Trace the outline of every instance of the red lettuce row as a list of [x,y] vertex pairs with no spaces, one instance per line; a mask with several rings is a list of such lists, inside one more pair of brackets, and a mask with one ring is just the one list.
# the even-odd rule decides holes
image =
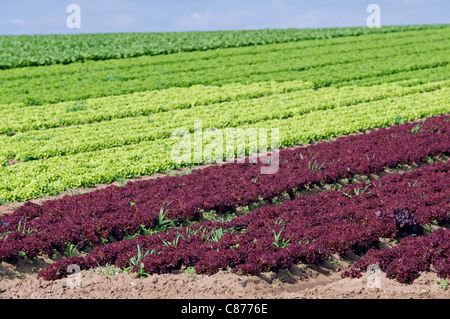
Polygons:
[[31,259],[41,253],[51,254],[54,249],[62,251],[67,243],[72,243],[80,249],[100,246],[109,240],[119,241],[131,234],[135,234],[143,227],[150,230],[157,225],[157,220],[161,207],[169,203],[167,218],[180,221],[201,219],[202,211],[234,212],[238,205],[246,206],[262,198],[269,200],[286,192],[293,198],[294,191],[317,184],[334,182],[340,179],[381,172],[387,167],[394,167],[399,164],[421,163],[430,157],[450,154],[449,133],[450,128],[449,115],[429,118],[421,124],[411,123],[376,130],[366,134],[341,137],[331,142],[324,142],[294,149],[281,149],[279,169],[275,175],[260,175],[262,164],[232,163],[195,170],[191,174],[130,183],[123,187],[112,186],[92,192],[44,202],[40,205],[28,202],[11,214],[0,217],[0,260],[14,261],[22,251]]
[[420,276],[420,271],[429,271],[432,265],[437,272],[437,276],[443,278],[450,278],[450,229],[438,229],[429,236],[425,237],[406,237],[401,240],[398,245],[392,248],[380,250],[369,250],[366,256],[358,261],[348,270],[342,273],[342,277],[362,277],[361,271],[366,271],[368,266],[372,264],[376,264],[386,271],[386,276],[403,283],[411,283]]
[[[257,275],[261,272],[286,268],[298,263],[319,263],[334,254],[345,256],[350,252],[361,254],[380,244],[380,238],[403,239],[402,243],[415,242],[419,243],[430,240],[436,243],[432,261],[439,267],[441,276],[448,276],[448,259],[450,247],[438,234],[449,234],[442,231],[426,238],[422,237],[424,225],[432,223],[443,224],[450,222],[450,213],[448,209],[450,202],[450,163],[435,163],[405,174],[386,175],[370,183],[351,184],[338,191],[328,191],[312,196],[306,196],[286,201],[280,206],[265,206],[238,217],[228,222],[201,222],[188,226],[146,236],[139,236],[97,248],[83,258],[79,257],[66,259],[52,264],[38,275],[46,280],[62,278],[68,265],[75,262],[83,269],[108,264],[142,273],[166,273],[182,267],[195,267],[196,273],[213,274],[221,269],[232,268],[236,273]],[[418,270],[427,269],[419,259],[418,263],[401,263],[396,271],[414,272],[416,266]],[[414,259],[418,252],[407,247],[398,253]],[[130,262],[138,253],[138,248],[148,254],[137,263]],[[398,280],[403,281],[402,276],[393,276]],[[387,252],[387,259],[392,256]],[[378,257],[373,250],[373,256]]]

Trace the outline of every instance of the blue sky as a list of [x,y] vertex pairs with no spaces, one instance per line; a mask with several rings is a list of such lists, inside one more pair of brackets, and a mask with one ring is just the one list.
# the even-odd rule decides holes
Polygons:
[[[381,25],[431,24],[438,23],[450,23],[450,0],[303,0],[162,0],[158,1],[148,0],[0,0],[0,34],[35,34],[129,32],[207,31],[276,28],[320,28],[354,26],[365,26],[367,17],[371,14],[365,11],[369,4],[379,4],[381,11]],[[66,19],[71,14],[66,12],[67,6],[73,3],[79,5],[81,10],[81,29],[69,29],[66,24]]]

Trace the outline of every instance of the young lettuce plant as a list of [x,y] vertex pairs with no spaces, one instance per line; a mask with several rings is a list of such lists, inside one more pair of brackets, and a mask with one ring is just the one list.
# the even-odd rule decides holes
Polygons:
[[284,248],[288,246],[290,241],[290,239],[281,239],[281,233],[283,232],[284,228],[283,229],[282,228],[278,234],[273,229],[274,237],[275,241],[273,242],[272,242],[276,247],[280,248]]
[[130,273],[133,268],[133,267],[137,266],[139,268],[138,269],[137,273],[138,277],[148,276],[149,274],[145,273],[144,270],[144,263],[141,261],[149,254],[153,254],[155,251],[155,249],[142,252],[140,245],[138,243],[137,248],[137,255],[131,258],[129,261],[130,266],[124,269],[129,273]]
[[76,257],[77,247],[79,244],[75,245],[72,243],[66,243],[66,249],[64,253],[65,256],[70,257]]
[[171,204],[170,203],[166,204],[164,203],[160,210],[158,217],[156,221],[156,226],[154,227],[154,231],[166,231],[170,229],[175,227],[175,223],[176,219],[167,219],[167,214],[169,210],[167,209],[168,210],[164,209]]

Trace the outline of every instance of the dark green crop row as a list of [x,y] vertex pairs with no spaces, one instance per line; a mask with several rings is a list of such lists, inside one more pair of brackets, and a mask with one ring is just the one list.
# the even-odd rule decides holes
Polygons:
[[275,29],[231,31],[199,32],[164,33],[131,33],[97,34],[57,35],[44,35],[0,36],[0,69],[18,68],[17,67],[72,63],[78,61],[115,59],[151,55],[157,55],[182,52],[201,51],[222,48],[240,47],[276,43],[295,42],[316,39],[323,39],[370,34],[383,34],[411,30],[418,30],[442,28],[447,28],[449,25],[421,25],[417,26],[388,26],[377,29],[372,29],[364,27],[317,29]]
[[[58,65],[51,65],[39,68],[19,68],[7,70],[0,72],[0,79],[14,80],[22,78],[46,76],[58,76],[62,73],[67,74],[77,72],[81,64],[85,66],[85,71],[101,70],[122,71],[132,68],[144,68],[157,66],[163,68],[169,67],[173,64],[183,64],[185,70],[196,68],[199,62],[202,66],[208,61],[222,62],[244,60],[249,57],[257,56],[261,59],[267,58],[265,54],[278,53],[285,51],[300,51],[305,55],[317,54],[317,49],[321,49],[320,53],[328,53],[332,51],[347,51],[360,48],[381,46],[392,45],[399,46],[419,40],[429,42],[444,41],[447,36],[446,30],[426,29],[428,30],[415,30],[384,34],[369,34],[356,37],[344,37],[328,39],[321,39],[297,42],[279,43],[256,46],[240,47],[206,51],[186,52],[148,57],[146,56],[126,59],[126,64],[121,61],[87,61],[83,63],[74,63],[63,68]],[[245,65],[248,62],[240,62]],[[439,41],[438,37],[443,37]]]
[[[311,82],[317,87],[380,76],[385,76],[408,71],[446,66],[449,62],[448,54],[450,46],[445,40],[450,36],[450,28],[411,32],[409,37],[404,34],[388,34],[383,37],[375,35],[366,37],[360,42],[337,41],[331,46],[314,46],[311,40],[309,44],[314,47],[305,47],[304,43],[290,43],[255,47],[250,50],[243,48],[221,50],[226,56],[218,55],[216,51],[185,53],[170,56],[171,62],[158,64],[159,57],[148,57],[81,63],[0,71],[0,104],[22,103],[26,105],[38,105],[66,101],[74,101],[90,98],[177,87],[187,87],[198,84],[209,85],[222,85],[232,83],[242,83],[247,84],[264,81],[288,81],[301,80]],[[197,58],[200,53],[202,58]],[[192,61],[187,60],[192,56]]]

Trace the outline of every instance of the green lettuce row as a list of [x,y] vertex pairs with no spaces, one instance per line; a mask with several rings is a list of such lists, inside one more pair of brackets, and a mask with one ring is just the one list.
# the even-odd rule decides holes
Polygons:
[[386,34],[373,34],[356,37],[347,37],[297,42],[280,43],[246,47],[231,48],[209,51],[200,51],[185,53],[127,59],[126,64],[121,61],[94,61],[83,63],[75,63],[68,65],[52,65],[41,68],[34,67],[13,69],[0,71],[0,80],[17,80],[31,77],[35,78],[57,76],[61,74],[77,73],[82,65],[85,70],[91,72],[100,70],[104,71],[121,72],[136,68],[163,67],[174,72],[172,64],[181,65],[186,70],[197,69],[199,64],[204,68],[208,68],[208,62],[217,65],[223,63],[233,63],[241,65],[248,63],[248,59],[255,61],[264,60],[264,56],[276,54],[285,54],[291,51],[295,53],[299,51],[306,55],[317,55],[317,49],[322,54],[329,54],[330,51],[343,52],[353,49],[363,50],[367,46],[374,46],[385,47],[394,44],[404,45],[420,40],[429,41],[429,36],[434,41],[444,41],[446,34],[433,29],[428,30],[410,31]]
[[348,79],[348,80],[331,84],[332,87],[353,86],[369,86],[380,85],[390,83],[396,83],[403,86],[410,86],[432,82],[446,81],[446,80],[450,79],[450,64],[446,63],[435,63],[422,68],[416,68],[412,70],[399,71],[397,70],[390,74],[358,79]]
[[[29,75],[25,78],[4,80],[0,89],[0,100],[1,104],[18,103],[24,103],[28,105],[34,105],[94,97],[116,95],[140,91],[173,87],[185,87],[198,84],[220,85],[237,82],[246,83],[275,80],[283,81],[285,76],[289,74],[290,80],[300,80],[309,81],[305,74],[320,72],[324,69],[332,67],[340,69],[336,75],[347,72],[349,66],[383,60],[383,64],[393,60],[396,65],[404,58],[411,62],[427,62],[431,58],[441,63],[448,61],[448,43],[442,40],[449,35],[445,34],[437,34],[432,38],[434,42],[428,37],[417,37],[412,45],[398,46],[395,39],[386,46],[382,41],[377,49],[365,50],[360,52],[351,50],[354,45],[348,46],[344,53],[335,53],[327,47],[322,47],[328,54],[322,55],[320,50],[312,50],[310,55],[304,56],[301,50],[293,50],[274,53],[271,60],[267,60],[264,54],[254,55],[243,65],[241,57],[230,57],[228,64],[218,62],[213,59],[187,66],[185,62],[172,64],[168,66],[131,67],[128,60],[120,60],[110,61],[128,69],[106,70],[101,68],[95,63],[77,64],[78,68],[73,71],[66,72],[65,68],[74,66],[57,66],[62,70],[58,75],[40,76],[35,75],[32,68]],[[360,65],[358,71],[365,72]],[[323,85],[320,79],[316,85]],[[369,42],[364,45],[374,45]],[[266,62],[260,62],[262,57]],[[40,68],[44,73],[46,68]],[[411,38],[404,41],[413,41]]]
[[338,37],[359,36],[370,34],[385,34],[415,30],[425,30],[446,28],[446,25],[425,25],[421,26],[388,26],[377,29],[373,29],[361,27],[322,29],[297,29],[224,31],[206,32],[156,33],[94,34],[62,35],[0,36],[0,69],[28,66],[45,65],[61,63],[71,63],[78,61],[116,59],[146,55],[155,55],[191,51],[256,45],[274,43],[278,43],[316,39],[329,39]]
[[[448,48],[444,49],[440,48],[424,52],[424,51],[407,54],[402,53],[396,54],[392,53],[384,57],[381,56],[373,59],[365,58],[344,64],[336,63],[315,68],[306,68],[302,67],[296,68],[294,64],[287,71],[280,67],[271,72],[258,69],[254,69],[245,76],[239,76],[239,72],[232,69],[230,71],[236,80],[241,83],[252,83],[269,76],[273,81],[302,80],[314,83],[318,87],[346,81],[393,74],[400,72],[438,66],[442,66],[448,64],[450,60],[447,56]],[[228,79],[220,79],[217,75],[215,78],[210,75],[209,84],[227,83]]]
[[[35,197],[54,193],[72,188],[84,187],[100,183],[109,183],[119,178],[140,176],[168,170],[173,168],[180,167],[171,157],[171,150],[181,142],[177,139],[164,139],[155,141],[143,142],[138,144],[66,156],[55,157],[44,160],[32,161],[6,167],[0,167],[0,197],[7,201],[24,201]],[[317,111],[282,119],[270,120],[239,126],[243,129],[253,128],[257,130],[264,128],[269,130],[273,128],[278,128],[280,133],[280,146],[290,146],[315,140],[327,139],[342,134],[348,134],[369,129],[397,124],[401,121],[408,121],[450,112],[450,89],[446,87],[437,91],[414,94],[392,99],[362,103],[352,106]],[[208,147],[208,141],[204,141],[203,148]],[[225,136],[225,129],[218,130]],[[191,163],[180,164],[188,167]]]
[[[193,120],[199,120],[203,121],[204,130],[208,127],[220,128],[233,127],[275,119],[283,119],[320,110],[324,110],[378,100],[389,99],[406,95],[437,90],[441,88],[450,86],[450,81],[403,87],[396,84],[389,84],[372,87],[345,87],[338,89],[330,87],[314,90],[310,89],[288,93],[275,94],[258,98],[218,103],[193,107],[186,109],[178,109],[146,116],[118,119],[96,123],[21,133],[11,136],[0,136],[0,158],[26,161],[74,154],[133,144],[166,138],[170,138],[176,129],[187,126],[193,128]],[[287,82],[278,85],[284,88],[289,87]],[[131,104],[136,103],[130,98],[125,101]]]
[[[6,81],[2,87],[2,93],[11,93],[11,96],[2,97],[6,103],[21,100],[27,104],[35,104],[44,99],[53,102],[60,100],[67,100],[69,96],[71,100],[99,95],[116,95],[116,90],[136,91],[143,89],[157,89],[175,86],[188,86],[199,83],[211,84],[211,82],[218,80],[217,84],[234,82],[235,78],[240,75],[241,79],[245,79],[244,75],[260,75],[256,80],[261,81],[260,76],[265,76],[270,81],[270,74],[275,72],[292,71],[298,71],[338,64],[344,64],[372,59],[383,58],[388,54],[390,59],[401,54],[416,54],[421,53],[430,54],[433,49],[447,49],[438,47],[434,44],[428,47],[424,43],[421,47],[417,42],[415,46],[410,46],[406,49],[391,47],[387,50],[380,48],[376,50],[370,50],[360,54],[354,51],[341,54],[332,52],[328,55],[322,56],[315,52],[313,56],[307,57],[300,55],[291,56],[284,54],[275,59],[261,63],[255,62],[247,63],[243,66],[239,64],[232,66],[207,60],[207,65],[203,68],[196,64],[193,70],[184,70],[185,66],[177,64],[173,67],[176,73],[158,66],[153,68],[132,68],[123,72],[110,72],[103,70],[94,71],[90,70],[83,70],[78,74],[61,74],[54,76],[40,78],[32,77],[24,79]],[[34,94],[33,84],[39,87],[38,95]],[[61,92],[66,88],[73,88],[73,92]],[[94,92],[104,92],[98,94]]]
[[[248,98],[255,98],[265,95],[296,91],[317,86],[310,83],[295,80],[284,82],[259,82],[248,84],[233,83],[220,86],[212,86],[196,85],[186,88],[171,88],[164,90],[147,91],[117,96],[88,99],[81,101],[73,101],[37,106],[9,105],[0,105],[0,134],[11,134],[30,130],[43,129],[96,122],[126,117],[143,116],[175,109],[187,108],[199,105],[204,105]],[[428,68],[417,68],[413,70],[397,70],[391,74],[348,80],[331,84],[333,87],[352,86],[350,85],[362,86],[381,85],[385,83],[398,82],[399,85],[410,86],[432,82],[444,81],[450,79],[450,64],[442,65],[438,64],[424,65]]]
[[84,124],[128,117],[145,116],[157,113],[223,102],[254,98],[275,94],[291,92],[312,88],[312,84],[301,81],[281,82],[271,82],[254,83],[247,85],[236,83],[229,84],[222,86],[211,86],[197,85],[186,88],[172,88],[164,90],[147,91],[117,96],[96,98],[79,101],[64,102],[39,106],[20,106],[4,105],[0,106],[0,133],[15,132],[24,132],[30,130],[43,129],[80,124]]

